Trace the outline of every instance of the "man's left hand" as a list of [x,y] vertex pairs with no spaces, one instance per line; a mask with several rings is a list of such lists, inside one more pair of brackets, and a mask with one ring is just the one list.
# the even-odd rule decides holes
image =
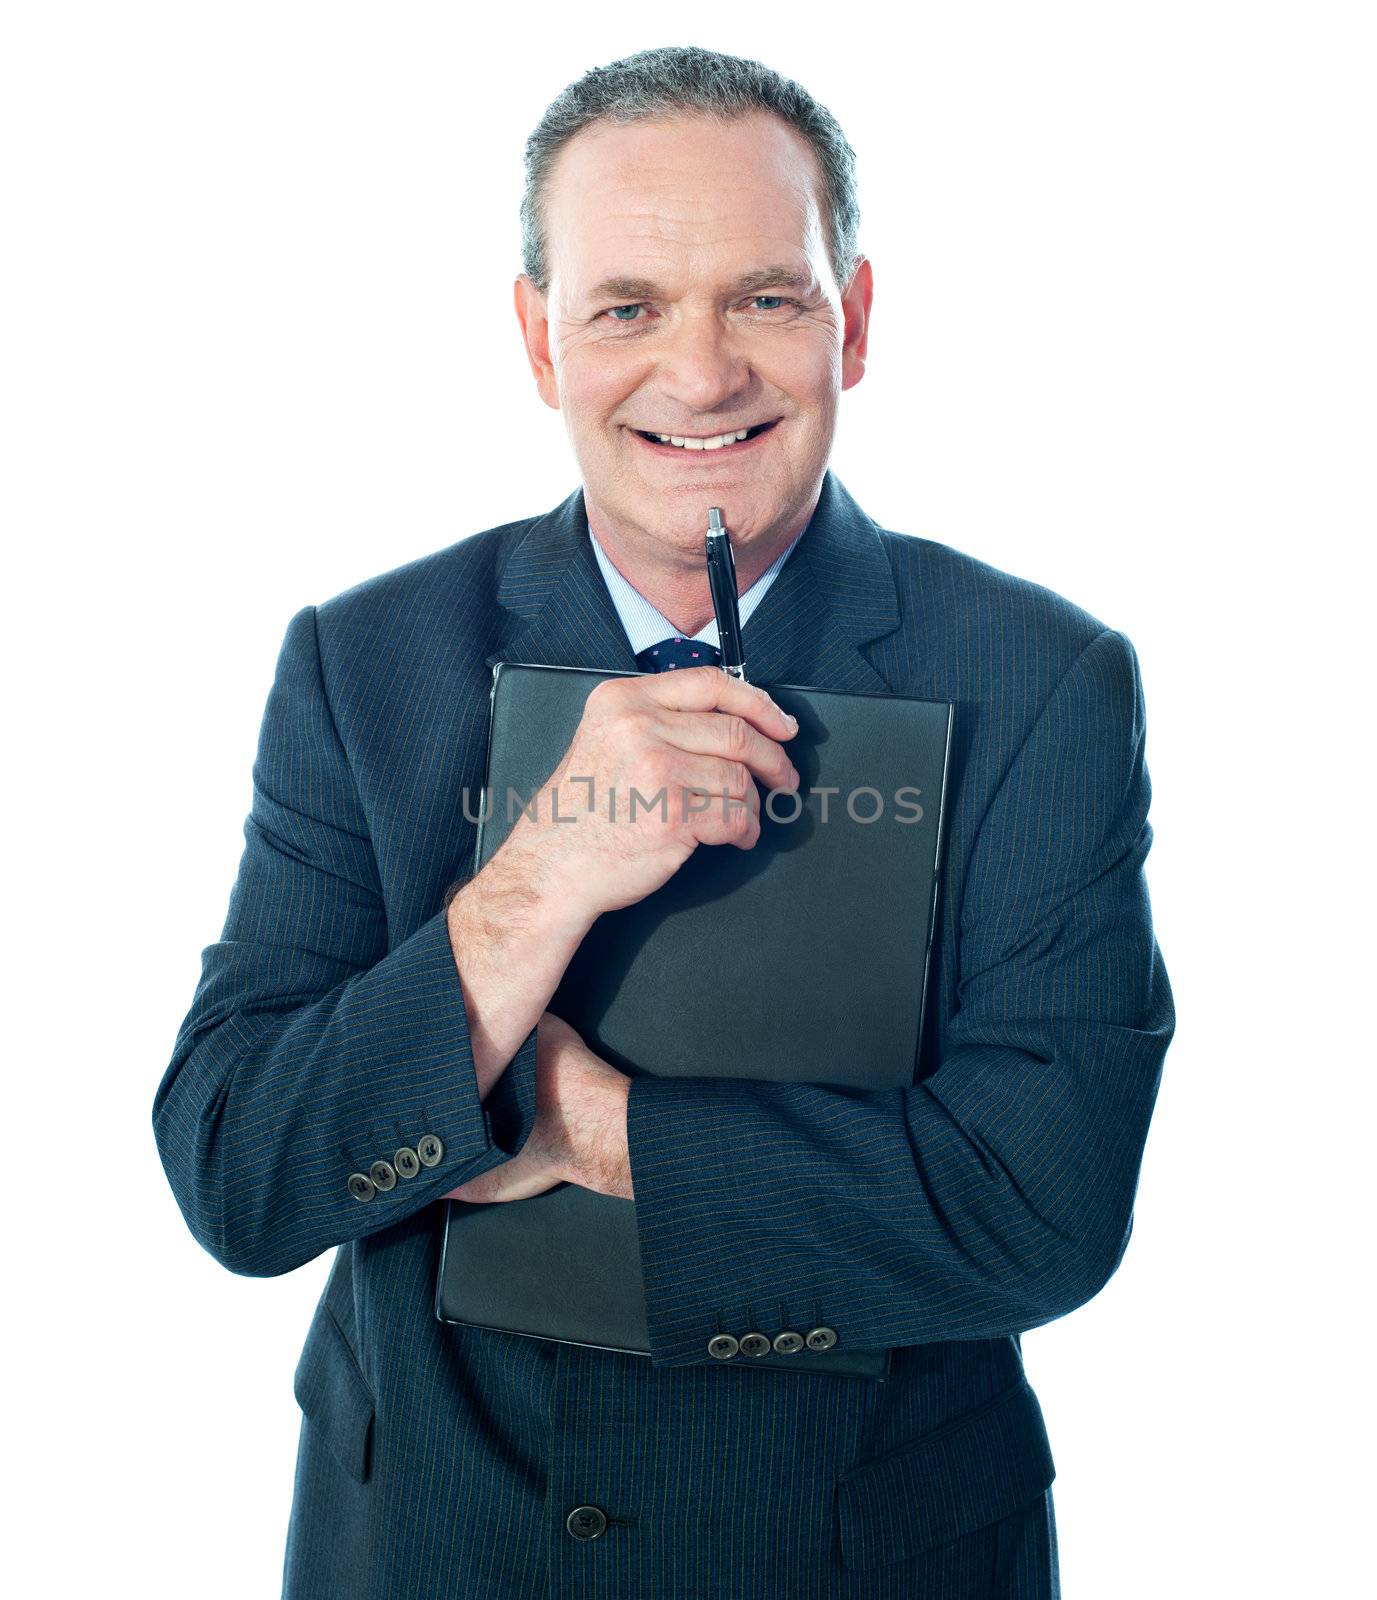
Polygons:
[[631,1080],[589,1049],[575,1030],[548,1010],[539,1021],[537,1039],[537,1116],[531,1131],[519,1154],[441,1197],[478,1203],[494,1203],[529,1198],[566,1181],[614,1197],[633,1198],[626,1130],[626,1104]]

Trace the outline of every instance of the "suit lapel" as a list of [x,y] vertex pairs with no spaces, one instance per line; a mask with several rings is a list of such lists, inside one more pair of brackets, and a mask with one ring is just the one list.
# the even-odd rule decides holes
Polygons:
[[506,614],[497,647],[485,658],[489,667],[500,661],[636,672],[640,670],[592,549],[581,486],[549,513],[534,520],[517,545],[500,579],[496,598]]
[[[877,528],[829,469],[825,474],[817,506],[800,540],[741,632],[746,669],[753,682],[871,693],[893,691],[861,647],[892,632],[902,620],[890,563]],[[486,660],[630,671],[640,670],[592,550],[581,486],[557,507],[532,523],[506,565],[496,596],[506,615],[498,645]]]

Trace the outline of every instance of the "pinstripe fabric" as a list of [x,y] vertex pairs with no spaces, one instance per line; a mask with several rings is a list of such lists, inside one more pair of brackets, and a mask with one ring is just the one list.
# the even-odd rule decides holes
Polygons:
[[[194,1237],[232,1272],[278,1275],[338,1247],[294,1375],[302,1426],[282,1591],[290,1600],[458,1597],[1039,1600],[1058,1594],[1051,1452],[1018,1337],[1084,1304],[1116,1269],[1129,1235],[1140,1156],[1175,1015],[1141,872],[1150,841],[1142,688],[1130,642],[1061,597],[939,544],[877,529],[830,471],[811,524],[742,633],[756,680],[955,700],[949,833],[917,1087],[873,1095],[740,1079],[633,1079],[627,1129],[652,1335],[651,1360],[438,1323],[432,1305],[444,1192],[516,1153],[534,1121],[534,1029],[486,1101],[478,1103],[463,1000],[445,930],[443,892],[469,870],[482,780],[490,664],[501,659],[634,670],[635,660],[591,548],[580,490],[547,515],[494,528],[298,612],[289,622],[263,720],[239,877],[153,1103],[154,1136],[172,1188]],[[710,1335],[822,1324],[851,1346],[896,1346],[890,1383],[759,1370],[706,1356]],[[444,1141],[441,1162],[359,1204],[345,1179],[428,1132]],[[601,1538],[575,1540],[564,1519],[586,1503],[609,1518]]]

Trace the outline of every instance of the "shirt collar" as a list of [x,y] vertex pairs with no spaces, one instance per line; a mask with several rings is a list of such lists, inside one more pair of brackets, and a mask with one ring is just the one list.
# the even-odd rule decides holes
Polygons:
[[[637,654],[669,637],[679,636],[676,627],[632,584],[619,572],[604,552],[590,525],[588,531],[599,566],[633,652]],[[738,607],[742,626],[762,600],[801,536],[802,529],[771,565],[739,598]],[[720,649],[716,618],[712,617],[692,636]]]

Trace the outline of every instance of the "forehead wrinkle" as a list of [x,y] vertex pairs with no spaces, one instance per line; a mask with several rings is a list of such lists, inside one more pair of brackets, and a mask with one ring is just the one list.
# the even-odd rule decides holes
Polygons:
[[675,215],[668,207],[647,206],[597,217],[585,209],[582,219],[587,237],[618,249],[638,249],[655,255],[737,248],[770,263],[780,261],[791,251],[807,251],[814,236],[820,233],[817,223],[803,206],[782,206],[777,209],[742,205],[716,209],[713,213]]
[[[558,217],[550,216],[556,262],[562,256],[574,270],[555,273],[567,286],[559,298],[566,304],[590,304],[597,299],[664,298],[664,291],[652,271],[638,270],[626,258],[663,262],[671,279],[680,265],[690,284],[708,275],[694,257],[736,247],[744,269],[795,262],[786,273],[771,273],[768,286],[758,277],[723,286],[740,292],[772,286],[800,288],[799,273],[818,291],[825,282],[812,255],[825,246],[814,181],[805,163],[792,162],[773,174],[754,174],[741,186],[721,182],[721,174],[704,184],[701,171],[687,176],[681,164],[630,155],[625,149],[566,149],[569,189],[559,186]],[[591,258],[599,264],[585,273],[578,269]],[[763,189],[755,179],[768,177]]]
[[[596,121],[563,146],[551,171],[547,199],[583,190],[577,206],[581,220],[591,220],[587,202],[607,202],[609,222],[639,212],[675,221],[705,220],[734,205],[750,218],[759,219],[762,205],[772,214],[777,207],[805,215],[820,204],[820,174],[816,157],[797,133],[769,112],[720,123],[712,118],[672,117],[622,127]],[[692,146],[685,146],[685,126],[692,132]]]
[[[668,297],[667,282],[684,281],[686,296],[703,284],[706,297],[762,292],[771,288],[811,294],[824,292],[817,263],[809,258],[809,246],[816,242],[809,229],[803,241],[787,236],[774,236],[757,228],[724,231],[717,239],[675,240],[663,231],[627,242],[627,254],[647,265],[608,271],[585,291],[572,285],[576,302],[662,300]],[[729,252],[726,265],[715,266],[710,258],[718,251]],[[603,237],[598,254],[606,257],[607,238]],[[667,281],[655,274],[662,265]],[[708,281],[713,274],[719,275],[716,285]],[[583,274],[570,274],[576,281]]]

